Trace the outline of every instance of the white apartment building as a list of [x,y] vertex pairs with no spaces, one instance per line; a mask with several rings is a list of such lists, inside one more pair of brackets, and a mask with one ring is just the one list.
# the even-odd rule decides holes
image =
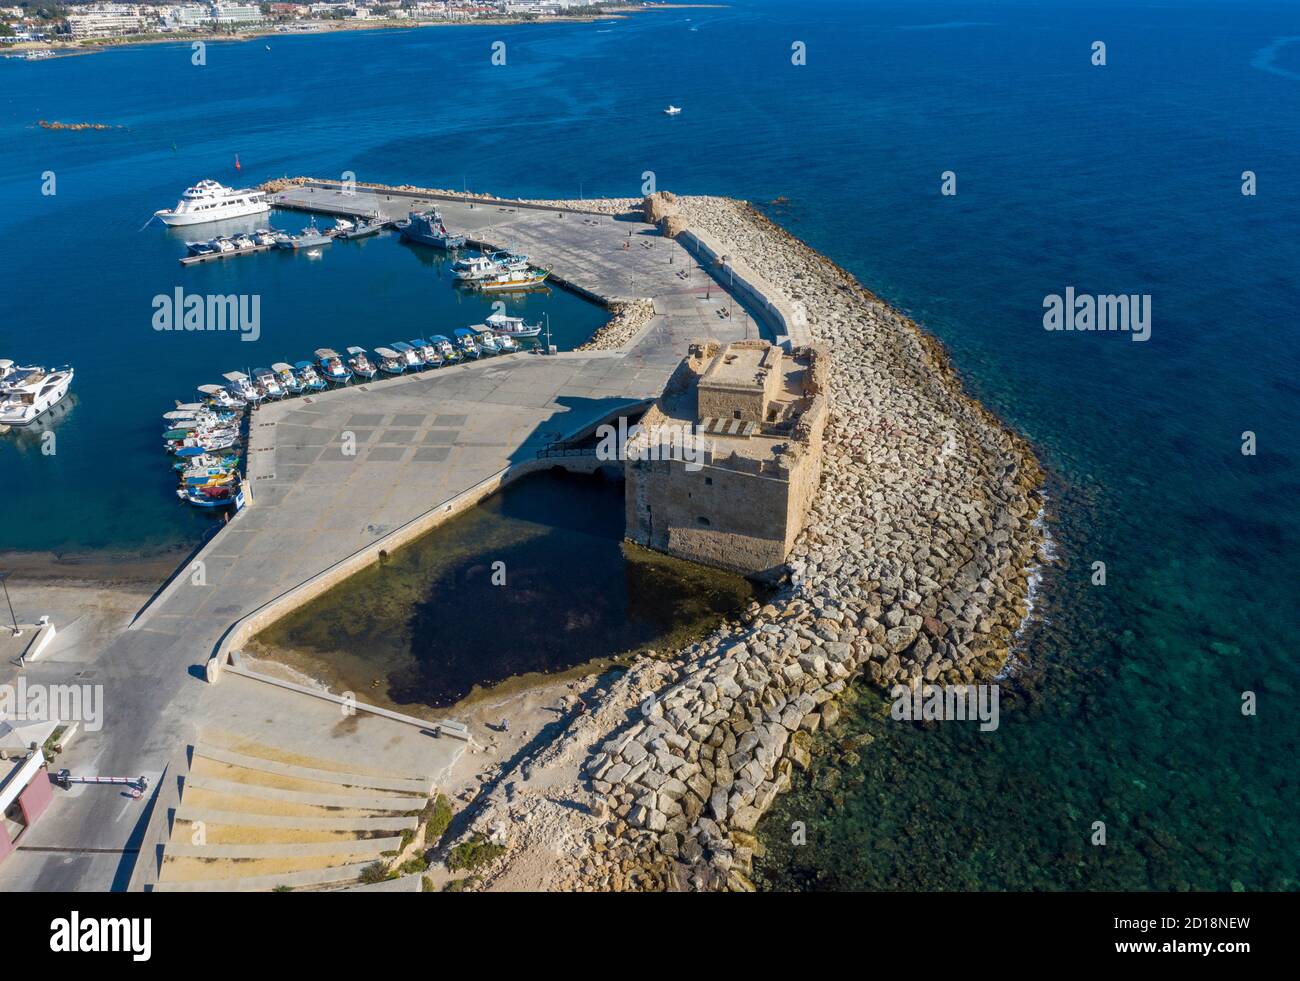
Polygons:
[[140,32],[157,22],[151,10],[136,5],[105,3],[79,8],[77,14],[69,14],[66,18],[70,33],[74,39],[114,36]]

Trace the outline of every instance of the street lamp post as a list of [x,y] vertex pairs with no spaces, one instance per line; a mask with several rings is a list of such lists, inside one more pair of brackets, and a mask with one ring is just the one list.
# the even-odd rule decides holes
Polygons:
[[3,589],[8,607],[12,624],[12,637],[20,637],[22,633],[18,626],[7,588],[7,580],[12,573],[7,572],[0,572],[0,585]]

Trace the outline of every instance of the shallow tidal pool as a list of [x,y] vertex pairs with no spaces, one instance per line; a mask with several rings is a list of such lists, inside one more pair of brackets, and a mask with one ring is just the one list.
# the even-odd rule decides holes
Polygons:
[[645,649],[669,650],[705,635],[726,615],[743,609],[758,593],[744,577],[668,557],[623,543],[624,502],[622,481],[555,471],[525,478],[365,570],[264,630],[249,646],[250,653],[284,663],[366,702],[437,707],[452,705],[475,690],[521,674],[559,672]]

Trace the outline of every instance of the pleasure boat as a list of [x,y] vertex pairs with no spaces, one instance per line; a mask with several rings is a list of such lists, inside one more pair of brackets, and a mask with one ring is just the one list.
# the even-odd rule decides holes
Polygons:
[[327,383],[317,372],[312,362],[305,360],[294,363],[294,368],[305,389],[314,392],[323,390],[327,387]]
[[236,190],[206,179],[185,190],[174,208],[157,211],[154,215],[169,226],[188,226],[270,212],[271,207],[264,193],[251,189]]
[[314,249],[331,243],[333,238],[318,229],[313,218],[299,235],[291,235],[284,233],[277,234],[275,242],[277,248],[289,250],[306,249]]
[[442,220],[440,213],[436,210],[425,212],[408,212],[408,218],[397,222],[396,226],[403,240],[450,250],[464,247],[466,241],[464,237],[450,234]]
[[353,373],[343,361],[342,357],[334,349],[322,348],[314,352],[322,374],[329,383],[337,385],[346,385],[353,377]]
[[215,247],[209,242],[187,242],[187,247],[189,254],[193,256],[201,256],[214,254],[216,251]]
[[435,346],[442,357],[445,363],[455,363],[462,360],[462,355],[452,343],[445,335],[433,335],[430,339],[431,343]]
[[474,281],[471,285],[483,291],[502,291],[527,289],[542,285],[550,274],[547,270],[514,270],[499,273],[490,277]]
[[18,366],[11,360],[0,360],[0,425],[22,427],[33,423],[65,398],[73,381],[74,371],[69,365],[56,370],[37,366]]
[[254,377],[268,397],[277,400],[282,399],[286,393],[277,376],[270,368],[258,368],[254,370]]
[[335,217],[334,231],[336,235],[352,231],[356,226],[355,222],[343,216]]
[[427,367],[441,367],[443,360],[435,345],[424,339],[417,338],[409,342]]
[[465,328],[459,328],[454,331],[457,346],[464,356],[475,359],[479,358],[481,353],[475,341],[475,333]]
[[363,348],[353,346],[346,349],[349,356],[347,363],[352,371],[358,376],[367,380],[373,379],[378,373],[378,369],[372,364]]
[[237,371],[224,374],[223,377],[227,380],[230,393],[242,402],[256,406],[264,400],[265,395],[247,375]]
[[452,266],[452,274],[454,279],[463,283],[473,283],[497,274],[500,272],[496,264],[486,256],[477,256],[458,259]]
[[391,346],[393,350],[397,352],[408,370],[421,370],[425,365],[424,359],[413,346],[405,342],[394,342]]
[[255,230],[252,234],[252,237],[257,246],[266,247],[275,246],[277,233],[271,229],[265,228]]
[[213,239],[208,243],[214,253],[233,253],[236,249],[234,243],[225,237],[218,237]]
[[199,386],[197,390],[204,395],[207,402],[213,406],[225,409],[243,409],[248,403],[244,400],[237,397],[226,387],[208,384]]
[[251,236],[247,234],[240,233],[231,237],[230,241],[237,251],[247,251],[255,249],[257,244]]
[[485,318],[485,325],[493,330],[497,336],[507,336],[517,339],[535,338],[541,334],[543,328],[541,322],[531,325],[526,323],[522,317],[513,317],[500,313],[494,313]]
[[301,393],[304,387],[303,383],[294,373],[292,366],[283,362],[272,364],[271,369],[275,374],[280,385],[288,395],[296,395]]
[[406,359],[398,352],[386,347],[376,347],[375,352],[379,359],[379,367],[382,372],[388,375],[400,375],[406,370]]
[[681,108],[670,104],[670,105],[663,110],[665,114],[672,115],[676,115],[682,112]]

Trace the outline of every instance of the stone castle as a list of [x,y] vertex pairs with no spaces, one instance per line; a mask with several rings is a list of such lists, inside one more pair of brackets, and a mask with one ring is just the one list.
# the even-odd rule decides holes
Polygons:
[[795,540],[803,526],[820,478],[823,436],[827,416],[826,379],[829,357],[816,346],[798,347],[789,352],[764,340],[744,340],[725,345],[708,340],[694,343],[626,447],[626,537],[633,542],[689,560],[732,570],[760,580],[778,580]]

